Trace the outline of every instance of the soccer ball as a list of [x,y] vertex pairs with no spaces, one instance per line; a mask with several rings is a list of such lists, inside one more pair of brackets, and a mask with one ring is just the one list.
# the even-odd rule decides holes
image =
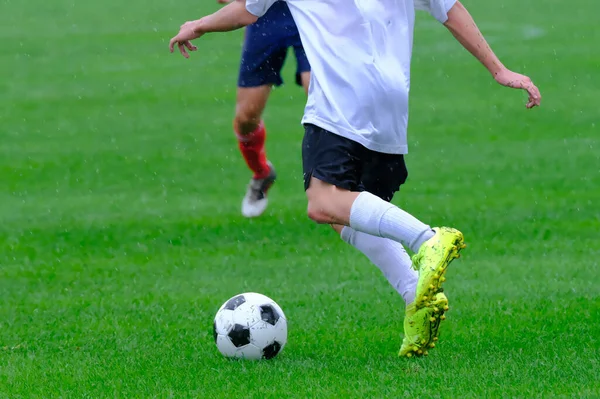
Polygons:
[[287,341],[287,321],[283,312],[277,303],[266,296],[256,293],[244,293],[231,298],[221,306],[215,317],[213,325],[213,333],[217,348],[225,357],[255,360],[262,359],[272,359],[283,349]]

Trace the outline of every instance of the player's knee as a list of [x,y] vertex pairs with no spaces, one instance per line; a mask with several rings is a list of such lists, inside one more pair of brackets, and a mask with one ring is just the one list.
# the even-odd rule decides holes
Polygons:
[[327,212],[326,208],[322,207],[320,203],[314,202],[309,201],[307,211],[308,217],[315,222],[321,224],[332,224],[332,219],[328,212]]
[[317,223],[322,224],[330,224],[334,222],[335,218],[331,211],[330,203],[328,200],[326,195],[318,190],[311,187],[307,191],[308,205],[307,209],[307,213],[309,218]]
[[237,133],[244,135],[249,134],[255,131],[258,127],[260,123],[261,119],[260,114],[247,109],[238,107],[236,110],[234,121],[234,128]]

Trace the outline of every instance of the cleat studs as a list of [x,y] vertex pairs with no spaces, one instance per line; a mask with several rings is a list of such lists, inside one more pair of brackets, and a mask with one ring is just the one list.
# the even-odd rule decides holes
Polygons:
[[439,313],[440,312],[439,308],[438,308],[434,306],[433,309],[433,310],[435,313]]
[[431,284],[430,284],[429,288],[432,290],[434,290],[436,288],[435,285]]
[[414,355],[410,352],[409,351],[406,355],[406,357],[410,358],[411,357]]
[[440,278],[440,282],[445,282],[446,280],[447,279],[443,276],[441,277]]
[[435,348],[436,344],[435,346],[435,343],[430,343],[429,346],[429,348]]
[[449,306],[445,306],[444,309],[444,311],[449,311],[450,307],[449,309]]
[[445,320],[446,318],[446,316],[445,315],[441,315],[440,318],[441,320]]
[[431,317],[429,320],[431,321],[429,322],[433,322],[432,323],[436,321],[436,318],[435,317]]
[[421,342],[422,345],[426,344],[426,342],[427,342],[424,338]]
[[440,339],[438,337],[434,337],[433,340],[435,342],[436,342]]
[[423,353],[423,351],[419,349],[417,352],[417,354],[422,355]]
[[423,355],[426,356],[428,356],[428,354],[429,356],[428,351],[424,351]]

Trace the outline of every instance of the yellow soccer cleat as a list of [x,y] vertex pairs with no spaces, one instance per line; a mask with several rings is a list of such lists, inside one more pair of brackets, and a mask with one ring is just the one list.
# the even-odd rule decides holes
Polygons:
[[418,271],[419,275],[416,291],[416,298],[415,302],[417,311],[429,305],[436,294],[442,291],[441,285],[445,280],[444,274],[448,266],[452,261],[460,256],[459,252],[466,247],[462,233],[456,229],[445,227],[432,229],[437,233],[422,245],[417,254],[413,256],[413,268]]
[[400,357],[419,357],[428,354],[428,350],[433,349],[436,345],[439,335],[439,328],[440,324],[445,318],[444,314],[448,309],[448,300],[443,292],[435,294],[429,306],[417,309],[414,302],[407,306],[404,323],[405,336],[399,354]]

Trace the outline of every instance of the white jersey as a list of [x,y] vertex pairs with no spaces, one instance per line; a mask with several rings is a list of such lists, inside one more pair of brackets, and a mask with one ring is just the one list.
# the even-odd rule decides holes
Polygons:
[[[429,11],[436,19],[443,23],[447,20],[447,13],[457,0],[286,0],[299,31],[311,68],[311,76],[308,99],[302,123],[310,123],[359,143],[371,150],[384,153],[407,154],[408,95],[410,84],[410,71],[415,13],[415,8]],[[278,0],[246,0],[246,9],[257,17],[264,15],[270,6]]]

